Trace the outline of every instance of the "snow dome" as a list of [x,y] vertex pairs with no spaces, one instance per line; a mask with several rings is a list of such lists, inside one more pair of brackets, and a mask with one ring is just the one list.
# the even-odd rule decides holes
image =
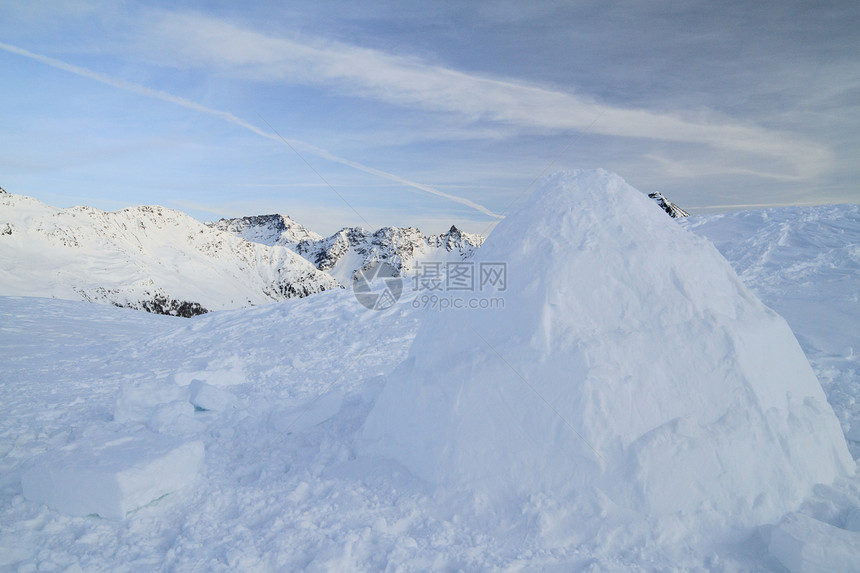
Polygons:
[[731,516],[734,524],[770,523],[797,506],[813,485],[854,471],[838,421],[787,323],[749,292],[712,244],[684,230],[647,197],[613,174],[599,170],[560,173],[545,179],[520,210],[500,223],[473,260],[507,265],[507,286],[492,296],[504,297],[504,309],[447,311],[428,313],[407,358],[390,376],[360,435],[360,452],[395,459],[420,478],[450,490],[484,491],[492,499],[545,492],[558,499],[597,491],[618,506],[651,515],[705,511]]

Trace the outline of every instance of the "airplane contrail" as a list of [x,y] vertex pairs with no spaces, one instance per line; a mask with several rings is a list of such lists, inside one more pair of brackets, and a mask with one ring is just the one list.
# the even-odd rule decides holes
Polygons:
[[[194,111],[204,113],[243,128],[267,139],[280,142],[282,138],[277,134],[265,131],[229,112],[208,107],[182,97],[110,76],[90,69],[75,65],[12,45],[0,42],[0,49],[10,53],[16,54],[65,71],[120,89],[144,96],[175,104]],[[375,168],[337,156],[327,151],[301,141],[289,140],[292,145],[305,149],[321,158],[337,163],[447,199],[476,210],[486,215],[499,219],[504,216],[495,213],[483,206],[467,199],[440,191],[430,186],[415,182]]]

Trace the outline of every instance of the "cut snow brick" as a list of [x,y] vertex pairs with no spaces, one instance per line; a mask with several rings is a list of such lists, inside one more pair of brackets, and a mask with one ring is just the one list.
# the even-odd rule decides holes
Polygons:
[[826,571],[839,572],[857,571],[860,566],[860,532],[844,530],[799,513],[790,513],[771,532],[769,551],[792,573],[814,573]]
[[190,401],[194,406],[203,410],[222,411],[232,408],[236,401],[236,396],[229,392],[208,384],[203,381],[195,379],[190,382]]
[[120,436],[103,443],[78,443],[44,455],[22,477],[23,495],[31,501],[43,503],[56,510],[78,516],[96,514],[104,518],[121,519],[129,512],[186,486],[194,480],[203,466],[204,448],[202,441],[185,442],[166,436],[147,432]]
[[159,407],[172,402],[188,402],[188,389],[165,381],[149,380],[137,380],[122,383],[116,399],[114,410],[114,420],[121,423],[136,422],[148,422]]

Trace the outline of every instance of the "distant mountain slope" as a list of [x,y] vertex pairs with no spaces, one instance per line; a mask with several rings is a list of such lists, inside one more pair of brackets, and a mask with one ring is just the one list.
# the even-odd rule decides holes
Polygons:
[[279,245],[284,246],[290,246],[304,240],[315,241],[323,239],[323,236],[308,229],[288,216],[277,214],[264,215],[227,219],[221,219],[217,222],[207,223],[210,227],[229,232],[253,242],[260,243],[271,246]]
[[285,245],[312,263],[318,269],[329,273],[343,284],[349,284],[358,269],[367,269],[378,263],[385,262],[392,266],[397,273],[404,274],[411,272],[424,262],[435,261],[457,261],[471,257],[475,249],[483,243],[484,239],[481,235],[466,233],[453,226],[445,233],[437,235],[426,235],[414,227],[385,227],[372,232],[359,227],[345,228],[326,238],[309,230],[286,215],[264,215],[231,219],[222,219],[209,225],[252,241],[268,245]]
[[180,212],[157,206],[132,207],[111,213],[88,207],[64,209],[51,207],[29,197],[4,192],[0,197],[0,294],[50,297],[100,302],[165,314],[188,316],[219,309],[235,308],[303,296],[341,286],[330,276],[321,272],[287,248],[250,242],[233,234],[211,228]]
[[342,283],[347,284],[358,269],[367,269],[378,263],[387,263],[399,274],[404,275],[415,270],[423,263],[434,261],[458,261],[471,257],[475,249],[483,243],[483,236],[465,233],[453,226],[448,232],[438,235],[425,235],[414,227],[384,227],[372,233],[360,228],[345,228],[330,237],[316,241],[305,240],[295,245],[295,250],[321,270],[327,271]]

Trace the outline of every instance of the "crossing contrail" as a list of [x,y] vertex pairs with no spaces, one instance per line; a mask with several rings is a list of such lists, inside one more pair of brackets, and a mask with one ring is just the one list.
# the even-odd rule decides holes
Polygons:
[[[0,49],[107,85],[143,96],[167,102],[198,112],[212,116],[247,130],[266,139],[281,142],[282,138],[275,133],[263,130],[229,112],[208,107],[188,99],[138,84],[109,76],[105,74],[40,54],[12,45],[0,42]],[[416,189],[444,198],[476,210],[491,217],[502,218],[502,216],[481,205],[462,197],[440,191],[430,186],[415,182],[393,174],[338,156],[327,151],[301,141],[289,140],[292,146],[301,148],[321,158]]]

